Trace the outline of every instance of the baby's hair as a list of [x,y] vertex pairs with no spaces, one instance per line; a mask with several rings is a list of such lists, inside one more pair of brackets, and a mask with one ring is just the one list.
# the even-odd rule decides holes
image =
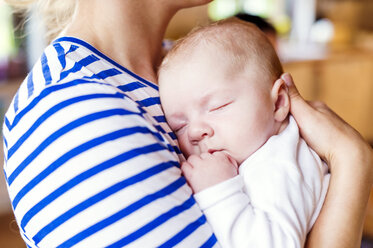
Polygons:
[[258,27],[260,30],[266,33],[266,32],[274,34],[277,34],[277,32],[273,25],[265,19],[259,16],[247,14],[248,13],[240,13],[233,16],[243,21],[251,23]]
[[282,66],[276,53],[270,42],[264,34],[255,25],[239,20],[236,18],[226,19],[203,27],[199,27],[191,31],[188,35],[177,41],[175,45],[169,52],[164,59],[160,67],[159,72],[166,69],[176,61],[180,62],[179,58],[184,58],[191,55],[194,49],[201,46],[208,48],[208,47],[217,48],[219,52],[223,52],[226,59],[231,61],[231,64],[235,71],[244,70],[254,63],[259,67],[264,78],[273,82],[280,77],[283,72]]
[[35,5],[37,10],[42,15],[43,21],[46,28],[46,37],[48,41],[55,39],[60,32],[71,22],[73,15],[76,10],[77,6],[77,0],[5,0],[5,2],[14,7],[17,12],[26,13],[34,9]]

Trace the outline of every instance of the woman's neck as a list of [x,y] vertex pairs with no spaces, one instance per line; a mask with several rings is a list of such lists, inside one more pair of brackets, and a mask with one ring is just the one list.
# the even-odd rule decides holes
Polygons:
[[161,49],[163,37],[168,24],[170,20],[177,10],[163,6],[158,6],[157,1],[139,0],[133,1],[113,0],[109,1],[95,0],[86,1],[81,0],[72,22],[61,35],[70,36],[79,38],[89,43],[102,52],[123,66],[142,77],[152,82],[156,83],[156,69],[161,60]]

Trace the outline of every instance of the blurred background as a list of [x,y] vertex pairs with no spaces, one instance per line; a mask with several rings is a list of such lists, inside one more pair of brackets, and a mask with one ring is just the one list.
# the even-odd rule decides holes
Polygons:
[[[182,37],[194,27],[242,13],[261,17],[274,27],[274,44],[286,71],[292,74],[299,89],[306,99],[324,101],[335,111],[360,132],[366,140],[373,144],[373,0],[216,0],[208,5],[180,11],[173,19],[166,33],[166,39],[171,41]],[[38,15],[32,12],[24,16],[17,14],[12,14],[12,9],[0,0],[0,122],[21,81],[40,55],[47,42],[44,38],[44,28]],[[12,212],[6,189],[5,180],[1,169],[0,176],[0,247],[26,247],[19,236],[17,227]],[[373,194],[371,194],[364,230],[364,234],[362,247],[373,247]],[[1,152],[0,161],[4,161]],[[28,21],[23,24],[25,17]]]

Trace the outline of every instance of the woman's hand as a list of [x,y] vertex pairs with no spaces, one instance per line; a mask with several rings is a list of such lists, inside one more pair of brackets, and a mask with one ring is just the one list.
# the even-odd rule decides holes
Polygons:
[[290,74],[286,73],[281,76],[287,85],[291,104],[290,111],[298,124],[302,136],[310,147],[316,151],[322,159],[326,161],[331,171],[331,178],[327,195],[321,212],[307,239],[307,247],[360,247],[364,219],[370,192],[373,180],[373,152],[371,147],[361,136],[358,132],[345,122],[324,104],[319,102],[306,102],[300,95],[294,84]]
[[[320,157],[326,161],[330,167],[332,172],[334,165],[338,166],[339,161],[353,160],[356,164],[356,159],[361,159],[364,164],[370,172],[372,172],[372,158],[371,156],[372,150],[369,144],[363,139],[359,133],[337,115],[322,102],[306,102],[301,96],[295,86],[291,77],[288,73],[282,74],[282,77],[288,87],[288,90],[291,103],[291,113],[295,118],[299,126],[301,134],[308,144],[313,149],[318,153]],[[370,173],[371,179],[373,182],[373,174]]]

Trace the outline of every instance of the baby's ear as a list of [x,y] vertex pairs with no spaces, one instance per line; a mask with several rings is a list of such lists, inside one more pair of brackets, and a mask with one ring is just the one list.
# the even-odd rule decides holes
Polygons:
[[280,79],[276,80],[272,87],[271,94],[272,99],[274,106],[274,116],[276,121],[281,122],[285,120],[289,113],[290,108],[290,104],[287,87],[284,81],[280,78]]

